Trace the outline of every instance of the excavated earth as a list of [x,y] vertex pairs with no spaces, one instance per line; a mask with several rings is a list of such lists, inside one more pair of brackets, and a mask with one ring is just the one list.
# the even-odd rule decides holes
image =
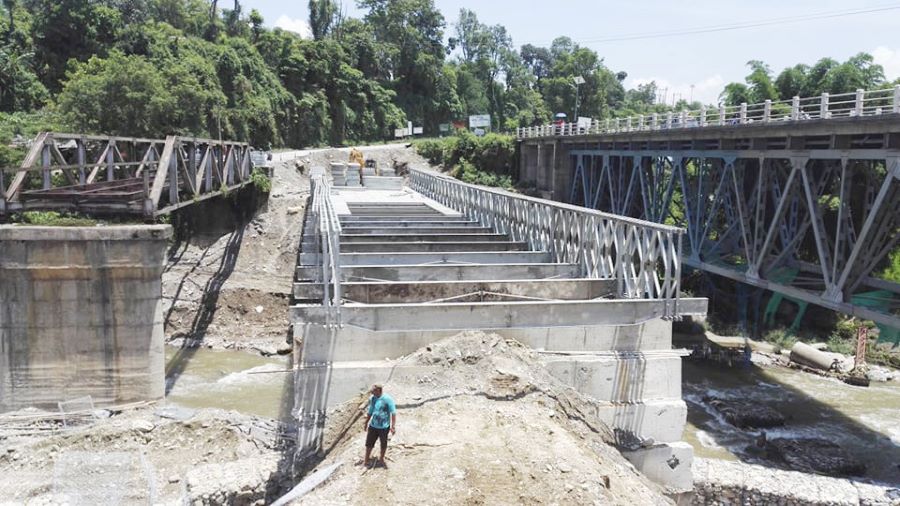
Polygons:
[[611,444],[614,438],[609,429],[592,414],[591,400],[558,382],[546,370],[532,351],[517,342],[492,334],[469,332],[438,342],[398,361],[396,365],[430,365],[435,367],[428,375],[406,375],[397,371],[384,388],[398,403],[398,429],[389,446],[386,469],[363,467],[361,458],[364,445],[363,412],[367,400],[364,394],[335,408],[327,420],[324,448],[329,452],[314,466],[318,469],[341,463],[328,481],[294,503],[315,505],[370,504],[670,504],[670,500],[627,462]]

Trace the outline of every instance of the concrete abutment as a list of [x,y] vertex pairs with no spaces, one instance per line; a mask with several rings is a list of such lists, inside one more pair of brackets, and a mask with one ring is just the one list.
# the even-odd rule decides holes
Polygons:
[[57,402],[90,396],[97,407],[159,399],[164,396],[165,359],[161,288],[161,275],[165,265],[167,243],[173,230],[167,225],[146,226],[74,227],[69,228],[0,226],[0,412],[33,406],[57,410]]

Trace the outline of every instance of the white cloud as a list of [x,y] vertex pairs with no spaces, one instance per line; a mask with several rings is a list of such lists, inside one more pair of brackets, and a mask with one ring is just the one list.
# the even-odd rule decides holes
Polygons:
[[282,15],[275,21],[275,27],[276,27],[299,34],[303,38],[311,38],[312,36],[311,29],[307,21],[301,18],[294,19],[286,15]]
[[888,80],[892,81],[900,77],[900,48],[896,49],[892,49],[884,46],[879,46],[871,52],[875,63],[883,66],[885,72],[885,76]]
[[[641,84],[645,84],[650,82],[655,81],[660,92],[666,91],[665,96],[667,103],[671,104],[674,95],[678,95],[678,99],[690,100],[692,94],[693,100],[701,102],[705,104],[717,104],[719,95],[724,87],[725,81],[721,75],[717,74],[691,83],[674,83],[667,79],[659,77],[635,78],[626,80],[626,86],[629,88],[634,88]],[[690,88],[693,84],[693,90]]]

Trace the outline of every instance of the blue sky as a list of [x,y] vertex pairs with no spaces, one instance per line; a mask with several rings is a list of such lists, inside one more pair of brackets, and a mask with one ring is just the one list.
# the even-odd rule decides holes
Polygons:
[[[713,104],[725,83],[742,80],[747,73],[746,62],[754,58],[767,62],[775,72],[799,62],[812,63],[825,56],[841,60],[862,51],[871,52],[885,68],[888,79],[900,78],[900,0],[868,0],[633,0],[629,1],[579,0],[498,0],[484,1],[434,0],[448,22],[445,34],[451,33],[461,7],[474,10],[483,23],[505,25],[517,47],[525,43],[548,45],[557,36],[564,35],[597,51],[611,69],[628,73],[627,86],[653,79],[668,89],[669,99],[674,92]],[[308,32],[306,0],[242,0],[246,10],[256,8],[263,14],[267,25]],[[769,20],[791,18],[801,21],[728,31],[624,41],[594,42],[599,39]],[[815,14],[898,6],[898,8],[879,12],[820,19],[803,19]],[[362,16],[352,0],[342,3],[349,16]]]

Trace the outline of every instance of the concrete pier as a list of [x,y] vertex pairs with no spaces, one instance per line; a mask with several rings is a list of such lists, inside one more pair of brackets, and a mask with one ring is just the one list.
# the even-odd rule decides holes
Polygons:
[[151,226],[73,227],[69,228],[0,226],[0,412],[32,406],[57,410],[57,402],[88,396],[99,406],[163,398],[164,392],[164,342],[161,291],[161,274],[164,268],[167,243],[172,234],[171,226]]

